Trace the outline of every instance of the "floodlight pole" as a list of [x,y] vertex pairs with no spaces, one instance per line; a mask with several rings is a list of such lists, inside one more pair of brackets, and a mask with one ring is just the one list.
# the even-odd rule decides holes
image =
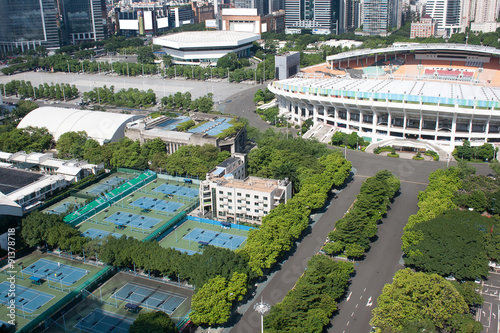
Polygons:
[[262,295],[261,297],[261,301],[253,306],[254,310],[260,314],[261,316],[261,332],[264,333],[264,327],[263,320],[264,314],[270,310],[271,308],[271,306],[267,303],[263,302]]

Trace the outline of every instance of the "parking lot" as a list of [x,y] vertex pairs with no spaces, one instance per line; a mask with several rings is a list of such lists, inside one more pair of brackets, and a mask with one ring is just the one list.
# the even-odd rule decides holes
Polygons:
[[490,272],[489,278],[481,283],[482,288],[481,292],[480,292],[484,299],[484,303],[482,307],[478,309],[476,315],[476,319],[482,323],[484,328],[482,332],[489,333],[495,333],[500,332],[499,315],[500,317],[500,273],[496,273]]

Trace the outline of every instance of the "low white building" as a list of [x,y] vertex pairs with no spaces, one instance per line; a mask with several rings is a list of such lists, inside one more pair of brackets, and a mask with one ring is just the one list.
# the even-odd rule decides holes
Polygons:
[[260,35],[250,32],[222,31],[194,31],[192,32],[184,32],[153,38],[153,43],[162,47],[165,52],[172,57],[174,62],[181,64],[198,65],[202,63],[211,63],[215,65],[219,59],[229,53],[234,52],[240,57],[246,57],[250,56],[250,49],[255,41],[260,40]]
[[207,175],[207,179],[200,183],[200,206],[204,213],[211,212],[214,219],[227,222],[236,223],[243,222],[261,224],[262,218],[281,203],[286,203],[291,198],[292,192],[292,184],[287,179],[283,180],[268,179],[250,176],[245,178],[245,155],[239,154],[234,154],[233,156],[219,165]]
[[0,152],[0,162],[4,167],[11,166],[15,166],[22,169],[31,169],[35,167],[39,169],[42,173],[61,175],[69,182],[75,182],[92,174],[95,174],[104,168],[103,162],[99,165],[91,164],[84,160],[66,160],[54,158],[52,153],[29,153],[21,152],[13,153]]

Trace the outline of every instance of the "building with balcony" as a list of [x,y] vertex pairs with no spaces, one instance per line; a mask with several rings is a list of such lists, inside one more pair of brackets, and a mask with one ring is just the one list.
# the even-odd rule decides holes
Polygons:
[[235,223],[243,222],[260,224],[264,216],[268,214],[270,210],[285,202],[292,197],[292,184],[288,179],[282,180],[268,179],[250,176],[245,178],[246,163],[244,154],[233,154],[233,156],[219,165],[207,175],[206,179],[200,183],[200,206],[204,215],[211,213],[213,218],[221,221]]

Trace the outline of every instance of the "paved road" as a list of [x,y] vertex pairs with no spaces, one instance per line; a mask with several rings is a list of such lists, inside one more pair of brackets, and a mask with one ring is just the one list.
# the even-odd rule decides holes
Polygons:
[[498,333],[500,330],[500,274],[495,272],[490,272],[490,275],[487,280],[483,281],[481,284],[482,289],[481,289],[480,293],[484,299],[484,303],[478,310],[476,316],[476,320],[480,321],[483,325],[483,333]]
[[[236,325],[229,331],[240,333],[255,332],[259,329],[260,321],[259,317],[252,307],[262,296],[266,302],[273,305],[281,301],[304,271],[307,262],[311,256],[317,253],[325,240],[328,232],[334,229],[334,222],[341,218],[353,201],[366,177],[373,176],[376,172],[386,169],[390,171],[402,181],[401,193],[392,205],[387,217],[379,227],[379,239],[372,244],[372,248],[367,255],[367,259],[356,266],[357,273],[348,292],[353,292],[349,301],[345,300],[339,304],[339,312],[333,319],[329,332],[346,332],[361,333],[370,331],[369,322],[371,315],[371,310],[376,304],[376,300],[385,283],[391,283],[395,271],[402,267],[398,264],[401,256],[401,236],[409,215],[417,211],[417,192],[425,189],[429,173],[437,169],[446,167],[446,162],[432,162],[396,159],[354,151],[347,150],[347,158],[352,162],[356,172],[354,178],[337,196],[309,233],[304,238],[281,268],[264,285],[259,287],[256,297],[240,308],[241,317]],[[489,174],[490,171],[486,164],[476,166],[480,174]],[[372,305],[366,306],[370,297]]]
[[376,300],[384,285],[391,282],[395,272],[403,267],[399,262],[401,255],[401,239],[404,227],[409,216],[417,212],[417,192],[425,189],[426,185],[407,182],[402,182],[400,194],[391,205],[391,208],[383,222],[379,227],[378,234],[378,240],[374,242],[364,261],[357,263],[356,268],[356,275],[349,288],[348,297],[339,304],[339,311],[331,322],[332,326],[327,331],[334,333],[361,333],[370,331],[371,310],[376,306]]

